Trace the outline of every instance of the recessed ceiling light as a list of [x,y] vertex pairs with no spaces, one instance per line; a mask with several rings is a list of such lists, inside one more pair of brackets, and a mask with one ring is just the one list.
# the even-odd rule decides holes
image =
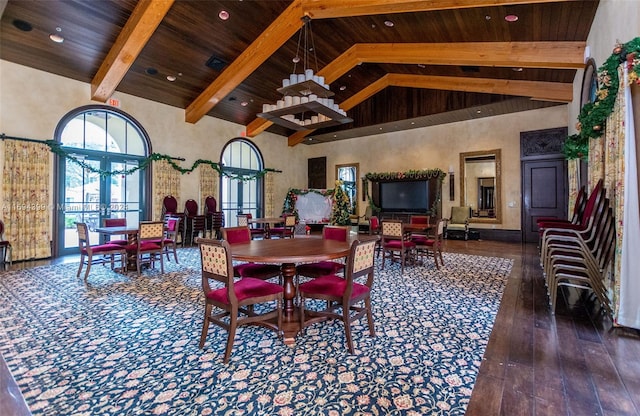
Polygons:
[[177,76],[169,75],[165,78],[169,81],[172,82],[176,81],[176,77]]
[[50,40],[51,40],[56,43],[63,43],[64,41],[64,37],[56,33],[53,33],[49,35]]
[[491,16],[490,15],[486,15],[485,18],[487,21],[490,20],[491,20]]
[[418,64],[416,65],[420,68],[426,68],[426,65],[422,64]]
[[477,110],[476,112],[477,114],[481,114],[482,111],[481,110]]
[[385,26],[389,27],[393,27],[394,26],[394,22],[389,20],[387,20],[384,22]]
[[249,104],[248,103],[247,101],[243,101],[242,103],[241,101],[241,106],[245,107]]
[[340,86],[339,90],[342,91],[346,90],[347,87],[345,85],[341,85],[343,86]]
[[515,72],[522,72],[523,70],[523,68],[521,67],[515,67],[511,69]]
[[513,14],[510,14],[505,16],[505,20],[508,22],[516,22],[518,20],[518,16]]
[[294,63],[298,63],[300,62],[300,58],[299,56],[295,56],[292,60]]
[[229,19],[230,16],[228,12],[224,10],[223,10],[219,12],[218,16],[221,20],[225,21]]

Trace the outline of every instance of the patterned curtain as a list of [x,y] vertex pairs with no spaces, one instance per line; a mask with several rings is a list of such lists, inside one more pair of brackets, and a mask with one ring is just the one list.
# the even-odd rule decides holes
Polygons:
[[49,183],[51,168],[51,152],[47,145],[33,142],[6,140],[5,145],[3,175],[2,181],[4,201],[4,207],[2,215],[5,223],[5,238],[12,243],[12,260],[19,260],[47,258],[51,256],[51,219],[53,212],[50,206]]
[[165,196],[172,195],[178,200],[178,207],[180,207],[179,193],[180,189],[181,173],[173,168],[166,160],[153,161],[153,219],[160,220],[162,213],[162,203]]
[[640,261],[637,257],[637,248],[640,243],[640,215],[638,204],[637,161],[636,157],[634,125],[630,88],[627,77],[626,65],[622,64],[618,69],[620,86],[613,113],[609,116],[605,133],[605,157],[604,184],[613,205],[616,228],[616,247],[613,268],[612,297],[615,321],[622,325],[640,329],[640,302],[638,295],[640,288],[637,277],[637,272],[640,267]]
[[199,165],[200,175],[200,202],[199,204],[201,213],[204,213],[205,207],[205,200],[207,196],[213,196],[220,205],[220,200],[218,194],[219,173],[209,165]]
[[274,217],[274,172],[267,172],[265,176],[265,189],[264,193],[265,203],[265,217]]
[[579,180],[579,173],[580,159],[573,159],[568,161],[568,173],[569,195],[569,204],[568,208],[569,220],[571,219],[580,185]]

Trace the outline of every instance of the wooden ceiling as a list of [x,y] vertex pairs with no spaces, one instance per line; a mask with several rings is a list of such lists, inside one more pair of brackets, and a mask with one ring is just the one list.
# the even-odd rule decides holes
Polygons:
[[[8,0],[0,24],[0,58],[91,84],[91,99],[105,103],[115,90],[184,109],[186,122],[197,123],[205,114],[245,125],[249,136],[254,136],[265,130],[289,137],[289,145],[308,144],[367,135],[389,126],[402,129],[449,119],[445,114],[494,114],[565,103],[573,99],[572,85],[577,68],[583,68],[585,43],[598,5],[598,1],[512,0],[370,0],[218,1],[196,0],[96,0],[57,1]],[[310,17],[314,48],[308,65],[329,82],[335,99],[354,121],[342,126],[313,131],[294,132],[257,117],[264,103],[274,103],[283,97],[276,90],[293,69],[304,15]],[[53,32],[65,38],[63,43],[54,43],[48,38]],[[223,10],[229,14],[227,21],[218,17]],[[518,16],[514,23],[504,19],[508,15]],[[221,66],[207,65],[212,60]]]

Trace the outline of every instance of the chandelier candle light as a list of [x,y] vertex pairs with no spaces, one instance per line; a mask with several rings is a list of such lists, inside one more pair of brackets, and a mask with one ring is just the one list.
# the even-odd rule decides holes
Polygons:
[[[315,74],[308,64],[308,52],[312,50],[317,67],[317,61],[310,25],[311,19],[306,16],[302,18],[304,22],[300,32],[296,56],[293,60],[295,68],[288,78],[282,79],[282,87],[276,90],[284,96],[274,104],[264,104],[262,113],[258,113],[258,117],[264,118],[274,123],[293,130],[317,129],[352,122],[353,120],[347,117],[346,111],[342,110],[336,102],[331,98],[334,94],[325,83],[324,77]],[[296,65],[300,60],[299,54],[301,42],[304,36],[304,45],[303,73],[296,73]],[[312,44],[311,48],[307,47],[309,38]]]

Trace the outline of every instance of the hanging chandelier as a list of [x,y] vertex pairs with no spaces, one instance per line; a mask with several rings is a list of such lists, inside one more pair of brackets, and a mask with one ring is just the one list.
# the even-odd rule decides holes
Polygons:
[[[331,97],[335,95],[325,83],[324,77],[315,74],[309,63],[312,54],[317,73],[317,60],[311,27],[311,19],[307,16],[302,17],[303,25],[300,30],[293,70],[289,77],[282,80],[282,87],[277,90],[283,97],[274,104],[264,104],[262,113],[257,114],[257,116],[292,130],[303,130],[316,129],[348,123],[353,121],[339,106]],[[295,73],[298,63],[302,64],[302,73]],[[302,49],[302,58],[299,54]]]

